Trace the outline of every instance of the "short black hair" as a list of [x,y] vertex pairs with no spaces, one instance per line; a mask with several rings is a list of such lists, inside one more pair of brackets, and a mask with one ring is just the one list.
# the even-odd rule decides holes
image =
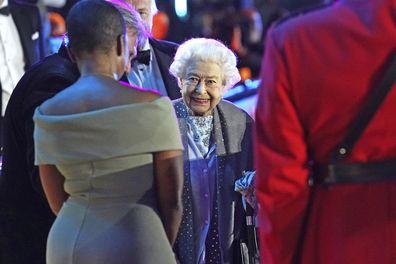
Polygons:
[[69,46],[73,51],[76,56],[78,56],[82,53],[86,52],[90,53],[96,49],[100,49],[107,53],[113,46],[118,36],[125,34],[126,31],[125,22],[120,12],[112,4],[102,0],[82,0],[75,4],[70,11],[67,17],[66,25],[69,39]]

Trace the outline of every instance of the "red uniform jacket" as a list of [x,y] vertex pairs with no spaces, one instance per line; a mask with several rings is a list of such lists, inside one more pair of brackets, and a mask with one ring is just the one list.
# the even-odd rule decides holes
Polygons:
[[[343,139],[350,124],[368,97],[370,90],[379,80],[387,58],[396,48],[396,0],[340,0],[333,4],[289,19],[276,25],[268,34],[266,48],[261,75],[262,79],[256,113],[256,162],[258,169],[258,176],[256,180],[257,193],[261,208],[260,215],[260,236],[262,263],[269,264],[301,263],[306,264],[385,264],[396,263],[396,181],[375,183],[335,185],[329,188],[322,186],[308,187],[309,160],[326,163],[332,150]],[[396,86],[395,84],[381,107],[353,149],[349,160],[363,162],[390,159],[396,159]],[[304,219],[310,194],[313,205]]]

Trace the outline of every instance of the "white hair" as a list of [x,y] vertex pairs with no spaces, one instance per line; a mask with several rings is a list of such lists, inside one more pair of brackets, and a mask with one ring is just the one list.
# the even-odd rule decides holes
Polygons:
[[221,42],[214,39],[202,38],[192,38],[180,45],[175,55],[174,60],[169,69],[170,73],[177,78],[181,78],[185,77],[187,67],[192,59],[205,62],[213,62],[219,65],[223,74],[223,83],[225,87],[224,91],[233,86],[242,79],[236,66],[237,62],[237,59],[235,54]]
[[151,16],[153,17],[158,11],[157,4],[156,6],[156,1],[154,0],[150,0],[150,6]]
[[137,35],[137,39],[138,47],[144,47],[146,41],[149,36],[149,32],[147,32],[146,28],[139,14],[131,4],[122,0],[105,0],[108,2],[112,4],[116,7],[123,17],[126,25],[127,29],[133,30]]

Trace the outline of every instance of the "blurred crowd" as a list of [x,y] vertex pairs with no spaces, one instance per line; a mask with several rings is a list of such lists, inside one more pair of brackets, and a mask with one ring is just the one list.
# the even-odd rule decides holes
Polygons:
[[[258,79],[264,47],[265,34],[273,22],[297,10],[321,4],[331,0],[306,0],[302,1],[282,0],[237,0],[214,0],[208,1],[195,0],[188,1],[189,13],[185,19],[177,17],[174,10],[175,3],[171,1],[158,1],[159,12],[154,17],[152,32],[154,38],[168,40],[179,43],[190,37],[205,37],[218,39],[227,45],[235,52],[239,59],[238,66],[243,81],[250,79]],[[61,43],[62,37],[66,30],[65,25],[65,19],[70,9],[78,0],[22,0],[32,2],[38,5],[42,14],[43,23],[47,46],[47,54],[51,54],[57,51]]]

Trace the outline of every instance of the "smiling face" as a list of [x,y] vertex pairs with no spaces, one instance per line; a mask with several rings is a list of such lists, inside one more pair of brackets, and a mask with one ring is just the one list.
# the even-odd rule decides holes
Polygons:
[[222,97],[224,88],[222,77],[222,70],[219,65],[213,62],[194,61],[190,61],[186,69],[185,76],[180,79],[180,86],[183,99],[185,104],[191,111],[193,115],[200,116],[206,116],[212,114],[212,111],[220,101]]

